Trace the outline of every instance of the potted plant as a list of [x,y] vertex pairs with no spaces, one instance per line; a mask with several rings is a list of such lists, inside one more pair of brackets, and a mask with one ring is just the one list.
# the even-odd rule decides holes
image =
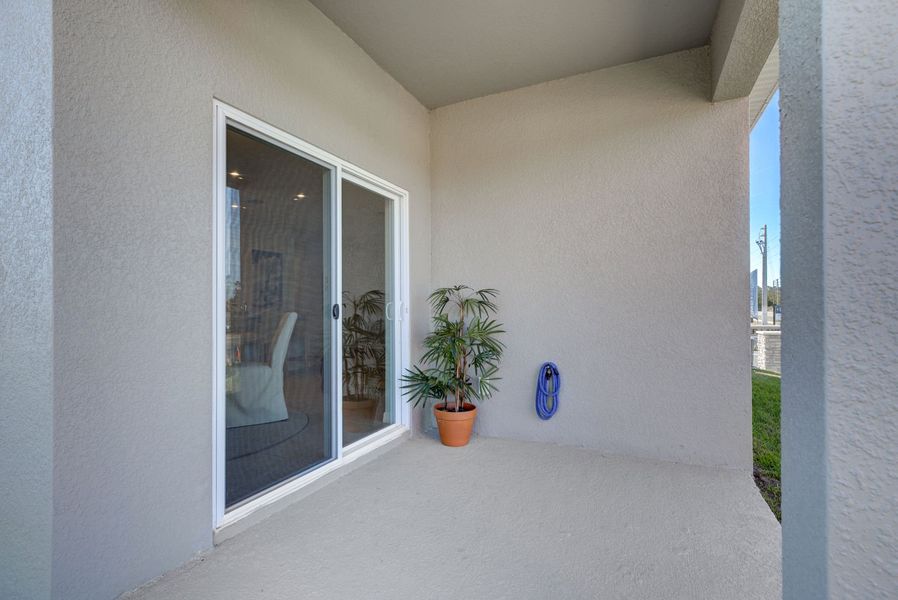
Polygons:
[[343,413],[348,431],[362,431],[367,429],[369,422],[378,418],[378,411],[382,411],[385,380],[384,292],[380,290],[371,290],[356,297],[344,292],[343,347]]
[[423,367],[418,365],[408,370],[402,379],[404,393],[415,406],[430,399],[437,400],[433,407],[442,443],[448,446],[465,446],[469,441],[477,411],[473,402],[488,399],[496,389],[497,373],[504,346],[497,336],[503,333],[502,324],[491,318],[498,310],[494,301],[499,292],[493,289],[474,290],[464,284],[435,290],[428,298],[433,312],[433,330],[424,340]]

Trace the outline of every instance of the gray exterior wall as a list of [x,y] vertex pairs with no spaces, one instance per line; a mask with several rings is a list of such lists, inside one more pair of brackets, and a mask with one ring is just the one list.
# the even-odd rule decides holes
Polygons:
[[52,248],[52,34],[51,3],[47,0],[14,0],[3,3],[0,25],[0,161],[0,349],[0,489],[0,599],[48,599],[50,592],[53,463]]
[[898,596],[898,474],[898,413],[896,409],[898,324],[898,153],[895,141],[898,137],[898,43],[894,34],[898,24],[898,6],[890,0],[880,0],[859,4],[817,0],[783,0],[781,7],[782,206],[784,303],[789,313],[783,324],[783,569],[785,598],[893,598]]
[[[56,448],[54,476],[53,593],[62,599],[109,598],[176,566],[212,544],[212,100],[216,97],[410,190],[412,306],[422,306],[429,287],[429,124],[426,110],[309,3],[283,0],[250,5],[236,0],[161,2],[87,0],[56,3],[54,12],[55,98],[55,348]],[[414,311],[413,337],[418,340],[427,322],[426,312]]]
[[[537,85],[437,109],[432,113],[433,285],[462,283],[501,290],[500,316],[508,331],[499,394],[480,405],[477,428],[485,435],[586,446],[614,453],[749,470],[751,463],[751,429],[749,324],[744,306],[748,291],[748,117],[746,99],[714,104],[708,102],[710,66],[708,49],[698,49]],[[537,417],[533,407],[536,370],[547,359],[558,363],[564,384],[558,413],[547,423]]]

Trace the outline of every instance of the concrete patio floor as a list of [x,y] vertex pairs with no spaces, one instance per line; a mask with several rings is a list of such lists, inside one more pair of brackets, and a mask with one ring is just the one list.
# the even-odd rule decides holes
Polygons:
[[147,586],[125,595],[129,599],[250,599],[257,598],[414,599],[647,598],[772,599],[781,595],[780,527],[747,473],[604,455],[585,449],[476,437],[467,448],[449,449],[426,437],[404,443]]

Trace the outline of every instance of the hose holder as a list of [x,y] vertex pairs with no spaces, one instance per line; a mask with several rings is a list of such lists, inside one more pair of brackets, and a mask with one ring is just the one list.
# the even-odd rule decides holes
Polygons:
[[535,404],[537,415],[543,420],[548,420],[554,415],[558,408],[558,398],[561,387],[561,380],[559,371],[556,365],[551,362],[546,362],[541,367],[537,376],[537,387],[536,391]]

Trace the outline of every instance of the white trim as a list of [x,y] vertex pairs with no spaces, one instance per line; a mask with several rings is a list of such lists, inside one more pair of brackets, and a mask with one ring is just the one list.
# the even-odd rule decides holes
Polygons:
[[[213,449],[213,531],[217,531],[295,492],[347,464],[402,436],[409,431],[411,410],[398,389],[398,375],[408,367],[410,353],[408,255],[408,192],[362,169],[246,113],[215,99],[213,103],[214,121],[213,150],[213,282]],[[226,133],[228,124],[265,139],[331,170],[334,201],[331,205],[329,229],[331,246],[330,287],[332,301],[342,305],[341,221],[342,211],[342,181],[347,180],[393,199],[394,288],[398,318],[395,322],[394,339],[397,344],[393,377],[397,387],[394,397],[395,424],[342,448],[342,392],[341,371],[342,338],[339,319],[331,319],[331,393],[333,397],[331,421],[332,458],[273,487],[225,512],[225,402],[224,398],[225,318],[224,245],[226,177]]]
[[[408,193],[384,181],[352,166],[342,168],[342,176],[344,180],[380,195],[390,200],[390,242],[392,246],[390,254],[393,264],[392,291],[393,307],[386,307],[388,319],[393,327],[392,337],[395,347],[395,359],[392,366],[392,378],[395,383],[392,395],[394,423],[410,428],[410,405],[403,399],[399,382],[400,375],[410,366],[410,353],[408,344],[410,339],[409,315],[408,233]],[[391,308],[393,316],[389,318]]]
[[342,370],[343,361],[342,336],[343,299],[342,290],[342,181],[343,172],[342,165],[337,165],[336,169],[333,194],[334,202],[332,206],[331,216],[332,220],[331,227],[332,249],[331,255],[334,261],[330,271],[335,274],[332,284],[332,302],[340,306],[339,318],[331,320],[332,327],[331,342],[332,349],[331,363],[334,367],[331,373],[331,387],[334,400],[332,405],[335,426],[331,438],[333,442],[333,454],[339,462],[343,455]]
[[343,464],[350,462],[374,449],[383,445],[409,432],[408,428],[397,424],[393,424],[374,433],[343,448]]
[[223,403],[218,400],[224,396],[222,365],[225,361],[225,319],[224,302],[226,294],[222,259],[224,255],[225,203],[226,188],[224,174],[226,170],[226,121],[221,106],[216,101],[213,105],[214,113],[213,182],[214,195],[213,200],[213,352],[213,436],[213,528],[222,521],[225,513],[225,459],[225,436],[218,433],[224,431],[226,423]]
[[[401,374],[411,368],[411,333],[410,310],[411,305],[409,259],[410,252],[409,245],[409,200],[408,193],[403,191],[400,198],[398,209],[398,234],[395,239],[398,246],[399,271],[398,320],[400,326],[398,338],[399,342],[399,357],[397,366]],[[400,388],[397,392],[397,402],[399,406],[397,422],[407,428],[411,429],[411,404],[404,399]]]
[[213,534],[227,527],[257,511],[277,502],[311,484],[325,476],[341,468],[408,433],[408,428],[394,425],[352,445],[352,451],[343,453],[341,459],[331,460],[315,467],[310,470],[271,488],[266,492],[255,498],[228,511],[214,529]]
[[778,88],[779,82],[779,41],[777,40],[756,79],[748,96],[748,103],[750,130],[754,128]]

